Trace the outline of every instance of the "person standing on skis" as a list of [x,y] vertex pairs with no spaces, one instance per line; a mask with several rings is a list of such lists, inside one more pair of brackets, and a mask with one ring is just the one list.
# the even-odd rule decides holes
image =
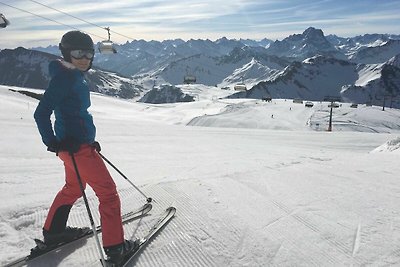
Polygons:
[[[56,154],[64,164],[65,170],[65,184],[56,196],[49,210],[43,229],[44,243],[49,244],[56,244],[61,242],[70,241],[84,234],[89,229],[70,227],[66,226],[70,210],[75,201],[82,196],[82,193],[72,159],[73,154],[84,186],[87,184],[93,188],[99,200],[99,211],[101,219],[103,247],[109,260],[116,263],[121,262],[125,255],[136,249],[136,243],[124,239],[124,235],[121,217],[121,202],[115,184],[102,159],[98,153],[100,149],[99,143],[95,141],[96,130],[92,116],[88,111],[91,104],[89,88],[83,74],[91,68],[94,57],[94,45],[90,36],[80,31],[70,31],[63,35],[59,48],[63,56],[63,60],[61,59],[50,62],[49,69],[51,80],[34,114],[34,118],[43,142],[47,146],[47,150]],[[54,130],[50,117],[54,110],[55,117]]]

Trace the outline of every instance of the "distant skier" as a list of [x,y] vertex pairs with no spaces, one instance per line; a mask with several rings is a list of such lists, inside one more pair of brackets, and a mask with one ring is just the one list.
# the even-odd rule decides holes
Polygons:
[[[90,36],[80,31],[70,31],[63,36],[59,47],[65,60],[58,60],[50,62],[49,69],[51,80],[34,114],[35,120],[43,142],[47,146],[47,150],[55,153],[63,161],[65,168],[65,177],[66,183],[56,196],[51,206],[43,228],[44,243],[51,244],[73,240],[88,229],[66,227],[70,209],[75,202],[82,194],[72,160],[73,154],[78,167],[84,188],[88,183],[93,189],[100,202],[99,209],[101,218],[103,247],[110,261],[117,263],[121,261],[124,256],[136,248],[136,242],[124,240],[124,236],[121,218],[121,206],[115,183],[112,178],[99,154],[100,146],[95,140],[96,129],[91,115],[87,109],[91,106],[89,88],[83,74],[91,68],[94,56],[94,45]],[[55,115],[54,132],[50,117],[53,111]]]

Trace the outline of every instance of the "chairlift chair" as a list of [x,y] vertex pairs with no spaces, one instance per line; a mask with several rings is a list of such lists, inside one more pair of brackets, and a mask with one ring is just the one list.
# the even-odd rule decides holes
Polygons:
[[185,75],[184,78],[184,82],[185,84],[189,84],[196,83],[196,76],[192,75]]
[[8,26],[10,23],[5,17],[4,15],[0,13],[0,28],[4,28]]
[[99,52],[103,54],[112,54],[117,53],[116,49],[114,48],[113,43],[112,41],[103,41],[99,44],[98,48]]
[[246,91],[247,89],[246,85],[243,83],[239,83],[235,85],[234,88],[235,91]]
[[117,52],[114,46],[112,41],[110,39],[110,28],[108,27],[104,28],[108,31],[108,40],[107,40],[100,42],[99,46],[98,47],[99,52],[103,54],[113,54],[117,53]]

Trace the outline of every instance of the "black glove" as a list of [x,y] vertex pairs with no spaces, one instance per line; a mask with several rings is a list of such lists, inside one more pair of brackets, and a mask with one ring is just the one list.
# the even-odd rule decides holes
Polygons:
[[92,143],[91,146],[94,147],[97,152],[100,152],[101,151],[101,147],[99,143],[99,142],[96,141]]
[[67,138],[59,142],[59,147],[58,152],[61,151],[66,151],[70,153],[71,154],[78,152],[81,144],[73,138]]
[[73,138],[67,138],[59,142],[55,141],[51,142],[48,146],[47,151],[53,152],[56,153],[57,156],[60,151],[66,151],[72,154],[78,152],[80,147],[80,143],[78,142]]
[[51,142],[49,145],[48,143],[47,150],[48,151],[58,154],[59,148],[59,143],[56,141]]

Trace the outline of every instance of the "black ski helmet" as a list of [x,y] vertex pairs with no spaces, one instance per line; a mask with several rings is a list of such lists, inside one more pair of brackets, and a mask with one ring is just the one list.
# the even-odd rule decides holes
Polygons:
[[[92,38],[87,34],[77,30],[75,31],[70,31],[64,34],[59,45],[59,49],[60,49],[64,59],[68,62],[71,62],[71,58],[70,53],[71,50],[92,50],[94,54],[94,44]],[[93,57],[91,61],[92,64],[93,59]],[[91,68],[91,64],[90,65]]]

